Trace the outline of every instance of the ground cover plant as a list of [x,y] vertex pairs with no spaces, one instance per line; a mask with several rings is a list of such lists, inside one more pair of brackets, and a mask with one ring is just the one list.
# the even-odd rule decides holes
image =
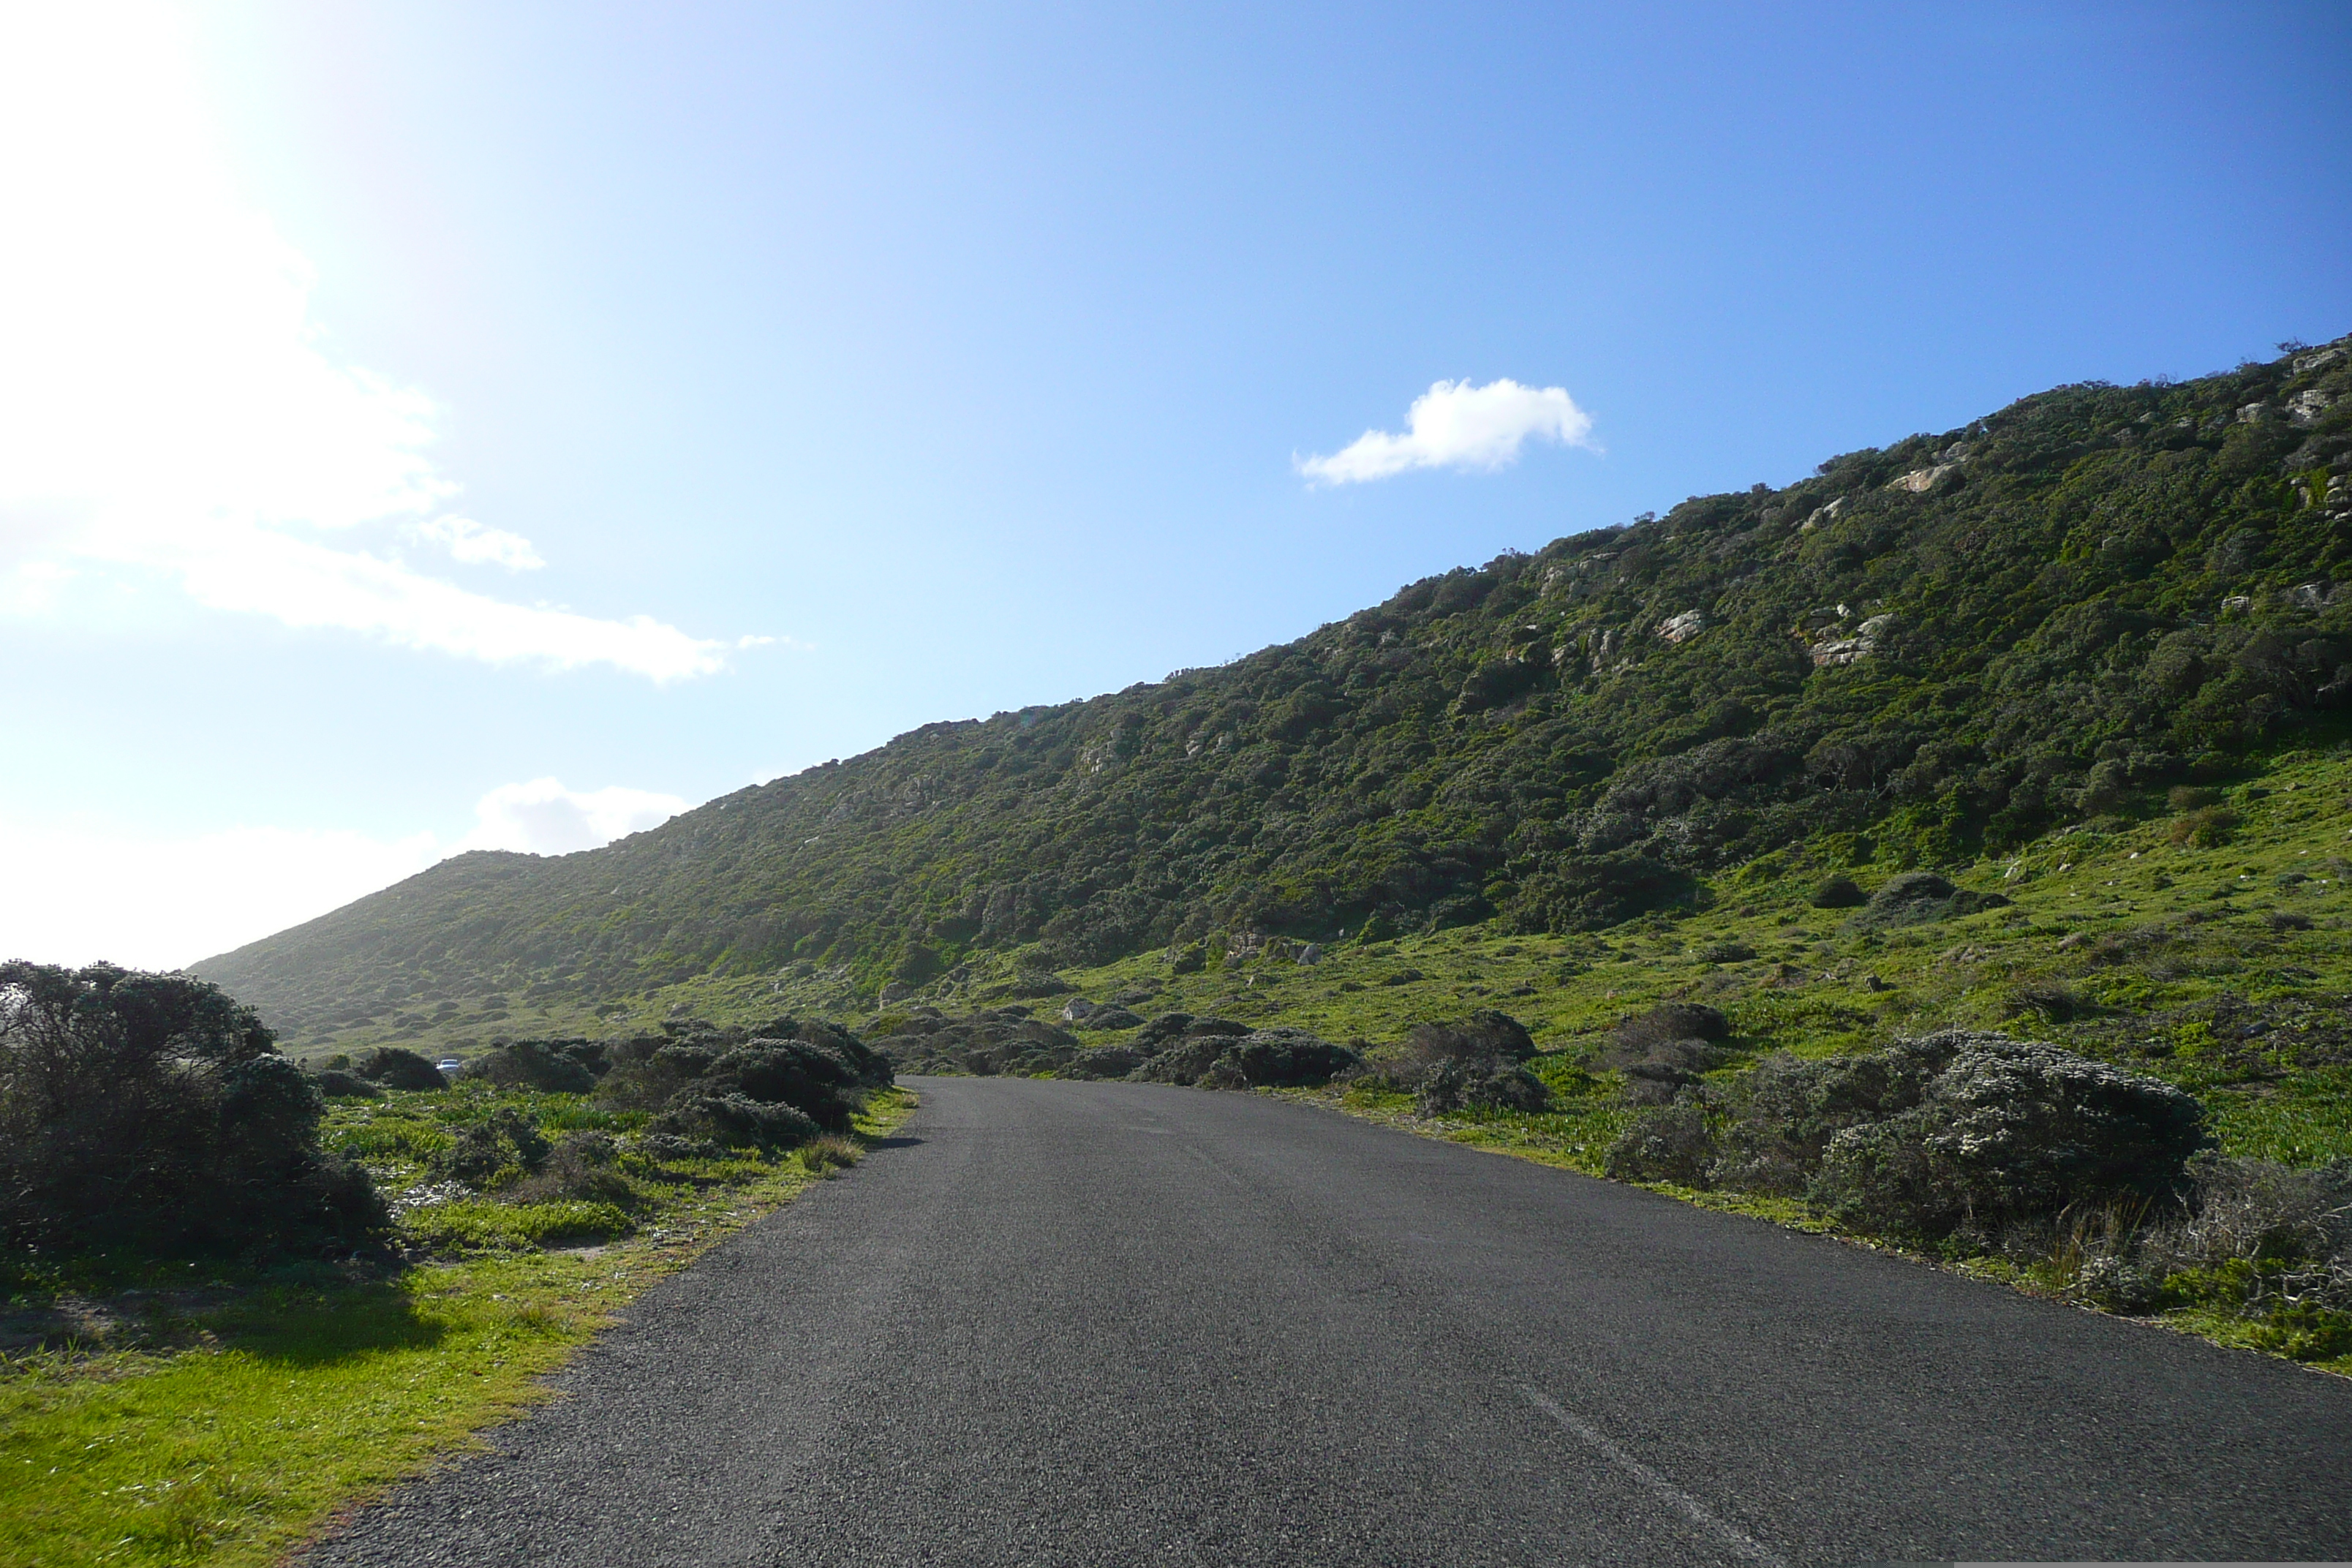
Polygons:
[[[413,1063],[374,1061],[373,1094],[312,1098],[313,1158],[339,1163],[377,1199],[378,1222],[357,1245],[320,1246],[317,1227],[238,1232],[236,1247],[183,1236],[184,1245],[10,1247],[0,1262],[0,1563],[267,1563],[352,1499],[391,1482],[542,1395],[539,1379],[609,1321],[613,1310],[727,1234],[857,1158],[912,1105],[853,1034],[789,1019],[764,1019],[761,1031],[678,1020],[659,1039],[709,1059],[651,1107],[642,1081],[614,1086],[610,1056],[543,1042],[509,1054],[530,1070],[475,1072],[443,1089],[376,1087],[425,1079]],[[697,1096],[725,1063],[722,1098],[793,1119],[791,1137],[662,1131],[672,1099]],[[558,1058],[603,1068],[581,1081],[545,1065]],[[827,1125],[782,1100],[788,1094],[816,1109]],[[561,1076],[574,1088],[541,1089],[533,1080]]]

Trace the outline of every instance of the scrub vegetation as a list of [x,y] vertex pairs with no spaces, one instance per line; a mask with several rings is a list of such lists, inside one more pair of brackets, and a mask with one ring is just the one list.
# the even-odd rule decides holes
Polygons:
[[[309,1053],[397,1044],[466,1054],[501,1036],[600,1034],[660,1018],[669,987],[707,978],[740,982],[803,1014],[967,992],[1008,956],[1062,972],[1154,952],[1207,956],[1238,932],[1329,944],[1479,925],[1547,939],[1701,912],[1749,865],[1845,834],[1871,840],[1873,867],[1937,875],[2034,844],[2153,789],[2215,787],[2250,753],[2308,732],[2352,698],[2352,340],[2188,383],[2059,387],[1959,428],[1833,458],[1800,483],[1692,499],[1668,511],[1431,578],[1290,644],[1089,700],[922,727],[872,752],[732,795],[597,851],[562,857],[470,854],[315,921],[199,965]],[[2220,800],[2180,816],[2188,847],[2223,845],[2232,808]],[[1952,913],[1946,896],[1905,900],[1878,924]]]
[[[14,1165],[0,1268],[0,1564],[268,1563],[338,1509],[410,1473],[544,1395],[540,1382],[640,1290],[733,1230],[847,1164],[912,1106],[884,1064],[845,1031],[785,1017],[727,1028],[682,1019],[653,1037],[613,1042],[522,1041],[478,1059],[451,1085],[430,1061],[394,1052],[308,1075],[275,1051],[266,1026],[212,987],[184,977],[12,965],[0,975],[0,1110],[10,1116],[11,1155],[41,1151],[51,1163]],[[80,1186],[27,1179],[68,1162]]]

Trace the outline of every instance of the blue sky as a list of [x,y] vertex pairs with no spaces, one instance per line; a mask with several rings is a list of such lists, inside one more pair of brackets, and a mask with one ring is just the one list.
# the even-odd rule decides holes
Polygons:
[[2196,374],[2352,330],[2352,13],[2336,5],[1864,6],[669,5],[94,2],[0,20],[0,191],[27,243],[1,267],[0,676],[16,740],[0,756],[0,845],[16,868],[0,947],[39,958],[180,963],[310,916],[463,846],[572,848],[745,784],[867,748],[920,722],[1088,695],[1292,637],[1423,575],[1727,488],[1790,481],[1832,453],[1949,426],[2055,382]]

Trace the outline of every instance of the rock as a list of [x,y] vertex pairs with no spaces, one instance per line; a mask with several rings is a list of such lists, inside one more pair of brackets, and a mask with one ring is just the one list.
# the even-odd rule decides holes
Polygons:
[[1833,521],[1845,502],[1846,498],[1841,497],[1817,509],[1807,517],[1801,525],[1800,531],[1810,531],[1819,527]]
[[1320,944],[1310,942],[1304,947],[1298,954],[1297,962],[1303,965],[1315,965],[1322,960],[1323,952]]
[[2297,607],[2315,609],[2325,607],[2334,601],[2333,583],[2323,580],[2296,584],[2292,591],[2292,601]]
[[2265,405],[2258,401],[2241,406],[2236,412],[2236,421],[2241,424],[2249,424],[2256,422],[2264,412]]
[[1709,623],[1704,612],[1697,609],[1689,609],[1661,622],[1655,629],[1657,634],[1672,644],[1679,644],[1691,640],[1706,628]]
[[2319,388],[2311,388],[2297,394],[2288,400],[2287,408],[2290,420],[2299,426],[2309,425],[2316,420],[2330,405],[2334,400],[2332,395]]
[[1811,648],[1808,653],[1816,668],[1836,668],[1853,664],[1874,652],[1874,643],[1869,639],[1855,637],[1822,643]]
[[1915,494],[1926,493],[1947,476],[1958,470],[1958,463],[1937,463],[1930,467],[1908,472],[1889,482],[1888,489],[1897,489]]
[[2237,613],[2245,613],[2251,611],[2253,602],[2251,595],[2234,595],[2224,597],[2221,602],[2221,609],[2223,614]]
[[1083,1023],[1093,1016],[1098,1009],[1097,1005],[1082,997],[1070,1000],[1061,1010],[1060,1018],[1063,1023],[1076,1024]]

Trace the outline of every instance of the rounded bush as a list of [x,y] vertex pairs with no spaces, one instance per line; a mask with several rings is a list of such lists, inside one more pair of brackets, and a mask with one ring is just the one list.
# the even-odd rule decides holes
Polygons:
[[330,1068],[314,1075],[312,1080],[319,1093],[329,1098],[362,1098],[380,1099],[384,1091],[377,1084],[353,1072],[336,1068]]
[[361,1058],[354,1070],[361,1077],[391,1089],[414,1091],[444,1089],[448,1082],[435,1063],[416,1053],[401,1047],[377,1047]]
[[1842,909],[1861,907],[1868,902],[1868,893],[1850,876],[1837,875],[1826,879],[1815,889],[1811,900],[1812,907],[1825,909]]

